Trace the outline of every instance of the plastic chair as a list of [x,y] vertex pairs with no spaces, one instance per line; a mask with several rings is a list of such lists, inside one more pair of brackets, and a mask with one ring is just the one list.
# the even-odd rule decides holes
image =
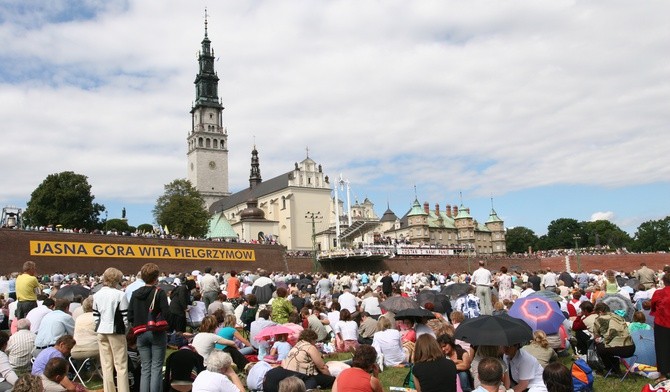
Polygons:
[[[73,359],[71,356],[67,359],[70,365],[70,369],[74,372],[74,379],[77,380],[78,379],[80,383],[84,385],[92,380],[97,373],[102,379],[102,374],[99,361],[99,357],[95,356],[86,358]],[[90,375],[85,382],[82,376],[83,371],[88,364],[94,368],[91,371]],[[77,367],[73,360],[82,360],[81,364]]]

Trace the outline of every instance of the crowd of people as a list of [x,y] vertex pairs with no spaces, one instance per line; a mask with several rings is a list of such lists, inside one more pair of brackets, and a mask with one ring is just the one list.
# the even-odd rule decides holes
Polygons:
[[[560,273],[552,271],[490,271],[483,260],[474,272],[399,273],[395,271],[321,274],[257,271],[213,271],[211,267],[186,273],[164,273],[153,263],[144,264],[135,275],[110,267],[100,276],[58,273],[39,276],[35,262],[25,262],[22,272],[5,277],[7,292],[2,296],[2,320],[0,336],[0,391],[86,391],[82,374],[100,372],[104,391],[179,391],[184,384],[193,391],[302,391],[319,388],[337,391],[381,391],[383,386],[378,374],[391,366],[408,368],[407,385],[419,391],[563,391],[570,382],[570,371],[556,359],[561,355],[584,356],[592,343],[605,366],[605,373],[621,373],[618,357],[630,357],[635,350],[630,331],[653,329],[660,380],[670,377],[670,267],[656,272],[641,264],[635,271]],[[528,343],[505,346],[474,346],[454,336],[459,324],[482,315],[500,315],[509,312],[514,302],[540,291],[553,292],[565,317],[558,331],[536,330]],[[640,306],[631,319],[602,300],[603,296],[617,293]],[[388,303],[418,300],[429,315],[405,317]],[[442,293],[460,284],[464,289],[440,302],[420,301],[424,292]],[[350,361],[324,360],[324,356],[335,352],[354,354]],[[636,279],[637,287],[619,283]]]

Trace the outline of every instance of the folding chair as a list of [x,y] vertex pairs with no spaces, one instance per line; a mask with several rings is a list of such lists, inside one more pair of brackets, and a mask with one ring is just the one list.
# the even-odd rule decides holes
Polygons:
[[[620,381],[622,381],[631,373],[631,369],[632,365],[636,362],[637,358],[637,354],[627,358],[623,358],[618,356],[613,356],[618,359],[620,364],[623,365],[626,371]],[[604,377],[607,378],[612,372],[611,368]]]
[[[78,379],[80,383],[84,385],[92,380],[97,373],[102,379],[102,374],[99,361],[99,357],[97,356],[85,358],[75,359],[74,360],[82,360],[81,364],[77,367],[75,363],[73,362],[73,357],[70,356],[68,359],[70,365],[70,369],[74,372],[74,379],[77,380]],[[92,366],[92,369],[88,378],[85,382],[83,378],[82,374],[86,366]]]

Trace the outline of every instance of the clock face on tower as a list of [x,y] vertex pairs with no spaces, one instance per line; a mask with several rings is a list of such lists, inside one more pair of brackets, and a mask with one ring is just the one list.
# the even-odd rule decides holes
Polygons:
[[210,161],[209,164],[210,169],[215,169],[216,167],[216,163],[214,161]]

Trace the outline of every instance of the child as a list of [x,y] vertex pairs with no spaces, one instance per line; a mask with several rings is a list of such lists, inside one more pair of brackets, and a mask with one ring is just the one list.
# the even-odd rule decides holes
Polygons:
[[276,361],[282,361],[287,355],[292,348],[291,344],[287,342],[288,334],[280,334],[275,336],[275,341],[271,349],[270,354],[272,357],[276,356]]
[[633,315],[633,321],[629,326],[629,332],[632,332],[638,330],[650,330],[651,328],[646,322],[646,318],[644,313],[641,311],[636,311]]

